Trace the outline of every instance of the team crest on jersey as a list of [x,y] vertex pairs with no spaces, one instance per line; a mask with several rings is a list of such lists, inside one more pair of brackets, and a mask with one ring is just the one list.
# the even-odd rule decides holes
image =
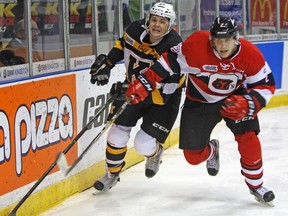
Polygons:
[[218,66],[216,65],[203,65],[203,69],[206,71],[217,72],[218,70]]
[[180,45],[175,45],[177,46],[173,46],[171,49],[172,52],[177,53],[180,51]]
[[208,86],[211,91],[221,94],[229,94],[234,91],[237,86],[238,78],[233,74],[224,74],[214,73],[216,74],[212,74],[209,78],[209,81]]

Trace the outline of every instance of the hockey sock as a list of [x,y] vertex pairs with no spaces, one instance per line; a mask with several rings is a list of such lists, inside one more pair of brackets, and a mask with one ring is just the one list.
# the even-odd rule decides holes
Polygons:
[[250,131],[245,133],[236,135],[235,139],[238,143],[238,149],[241,156],[241,160],[240,161],[242,169],[241,170],[242,175],[245,176],[245,181],[248,186],[252,188],[256,188],[260,187],[263,183],[262,175],[263,176],[262,160],[261,145],[259,140],[257,136],[254,131]]
[[122,148],[117,148],[113,146],[109,143],[107,141],[106,152],[106,161],[108,169],[110,173],[120,173],[125,164],[124,161],[125,156],[127,151],[127,146],[126,146]]

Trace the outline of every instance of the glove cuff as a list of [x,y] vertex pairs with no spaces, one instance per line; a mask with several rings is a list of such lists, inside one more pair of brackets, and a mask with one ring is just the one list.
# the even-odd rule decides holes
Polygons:
[[248,111],[247,116],[252,116],[254,115],[256,111],[256,107],[254,102],[251,96],[249,95],[243,95],[243,97],[247,100],[248,104]]
[[145,87],[146,91],[150,93],[151,92],[156,88],[156,82],[154,82],[150,80],[143,74],[142,74],[137,77],[137,78],[141,84]]
[[261,109],[262,108],[256,97],[248,94],[242,96],[247,100],[248,104],[248,112],[247,116],[255,117],[257,114]]
[[109,56],[106,56],[106,60],[105,63],[108,68],[111,69],[115,66],[116,62]]

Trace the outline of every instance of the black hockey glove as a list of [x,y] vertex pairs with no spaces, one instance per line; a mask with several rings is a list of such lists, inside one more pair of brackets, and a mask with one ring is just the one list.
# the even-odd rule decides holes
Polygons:
[[110,74],[111,69],[114,67],[115,63],[115,61],[104,54],[100,54],[96,59],[92,66],[90,71],[91,77],[90,82],[93,84],[101,85],[105,85],[107,84],[109,80]]
[[130,84],[126,83],[116,82],[118,83],[113,83],[112,88],[111,86],[110,92],[111,96],[115,95],[115,94],[119,95],[117,97],[117,99],[122,100],[126,100],[125,94],[126,94],[127,89],[129,85]]

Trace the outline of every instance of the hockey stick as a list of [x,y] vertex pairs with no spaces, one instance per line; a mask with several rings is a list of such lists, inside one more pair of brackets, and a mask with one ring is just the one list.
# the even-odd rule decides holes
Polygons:
[[130,105],[130,103],[133,98],[131,97],[129,97],[119,109],[106,124],[102,129],[92,141],[80,155],[69,168],[67,161],[67,160],[64,153],[62,151],[59,155],[57,160],[57,164],[58,166],[65,176],[67,176],[72,170],[80,161],[83,157],[88,151],[91,147],[103,134],[114,122],[121,114],[126,108],[129,103]]
[[[98,112],[88,123],[76,136],[67,147],[63,150],[62,154],[66,154],[75,144],[80,138],[89,128],[96,119],[105,111],[118,95],[117,93],[110,98],[108,100],[105,104]],[[16,216],[16,213],[17,211],[28,198],[32,193],[38,186],[57,164],[57,159],[59,158],[56,158],[56,159],[50,166],[36,182],[32,187],[24,196],[13,209],[10,213],[9,216]]]

